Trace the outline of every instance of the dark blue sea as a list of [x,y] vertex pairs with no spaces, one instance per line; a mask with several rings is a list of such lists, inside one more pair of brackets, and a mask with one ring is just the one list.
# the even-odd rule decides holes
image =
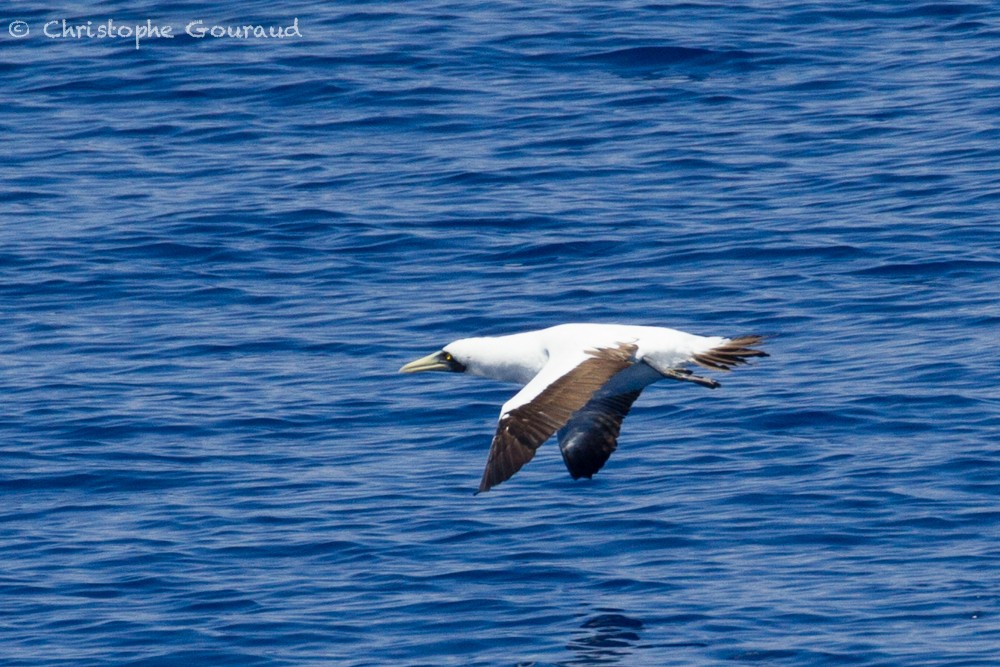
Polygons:
[[[455,2],[5,3],[0,33],[0,662],[7,667],[184,666],[997,665],[1000,647],[1000,10],[994,2]],[[514,479],[474,496],[501,406],[516,388],[463,375],[398,375],[400,365],[464,336],[515,332],[580,321],[661,325],[706,335],[767,334],[768,358],[723,376],[716,392],[683,382],[650,386],[625,422],[617,453],[593,480],[572,481],[551,442]]]

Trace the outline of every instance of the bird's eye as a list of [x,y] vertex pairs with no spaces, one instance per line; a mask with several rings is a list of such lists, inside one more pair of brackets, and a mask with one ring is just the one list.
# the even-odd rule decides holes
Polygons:
[[444,355],[444,360],[448,362],[454,361],[453,360],[453,358],[451,354],[446,352]]

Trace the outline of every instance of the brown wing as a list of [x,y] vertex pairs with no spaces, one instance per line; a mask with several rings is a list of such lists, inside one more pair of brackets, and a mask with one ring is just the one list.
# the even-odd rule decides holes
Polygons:
[[559,431],[558,435],[560,447],[564,461],[573,479],[584,477],[591,478],[593,474],[600,470],[616,448],[622,422],[641,392],[639,390],[613,396],[593,399],[584,408],[577,412],[566,426]]
[[588,403],[597,391],[611,378],[634,363],[635,344],[620,344],[616,347],[589,351],[589,357],[550,384],[530,401],[502,415],[493,441],[478,492],[484,492],[508,479],[533,457],[537,448],[571,420],[574,414]]

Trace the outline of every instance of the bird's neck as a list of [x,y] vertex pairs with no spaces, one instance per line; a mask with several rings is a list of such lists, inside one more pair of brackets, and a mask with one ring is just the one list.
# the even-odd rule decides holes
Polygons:
[[539,372],[548,359],[548,354],[537,338],[528,334],[517,334],[509,336],[473,338],[461,340],[457,343],[467,359],[467,372],[472,374],[497,380],[525,384]]

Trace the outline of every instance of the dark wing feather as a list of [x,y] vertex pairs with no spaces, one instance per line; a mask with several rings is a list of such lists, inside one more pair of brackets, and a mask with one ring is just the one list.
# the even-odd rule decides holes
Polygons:
[[567,373],[559,377],[530,401],[501,416],[478,491],[483,492],[508,479],[533,457],[536,449],[567,423],[577,411],[584,407],[609,379],[634,363],[636,344],[621,344],[613,348],[602,348],[588,352],[590,356]]
[[622,422],[642,390],[622,394],[593,399],[582,409],[576,413],[566,426],[558,432],[559,442],[564,461],[573,479],[583,477],[591,478],[593,474],[600,470],[616,448]]

